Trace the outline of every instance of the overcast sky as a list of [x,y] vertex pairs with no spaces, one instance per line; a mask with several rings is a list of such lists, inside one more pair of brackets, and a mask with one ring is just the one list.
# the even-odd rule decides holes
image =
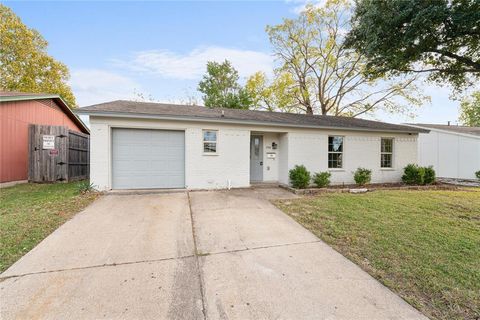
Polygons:
[[[302,0],[291,0],[282,2],[267,1],[261,2],[98,2],[3,2],[17,14],[27,26],[37,29],[49,43],[49,53],[69,67],[71,74],[71,84],[79,105],[84,106],[117,99],[133,99],[135,91],[164,102],[177,102],[189,96],[197,95],[196,86],[205,70],[206,60],[230,60],[238,71],[243,80],[258,69],[271,74],[274,63],[268,39],[265,32],[265,25],[280,24],[283,18],[295,16],[302,5]],[[432,96],[432,102],[421,107],[415,120],[377,113],[376,119],[398,123],[402,122],[455,123],[458,117],[458,102],[449,100],[450,89],[421,84],[426,93]]]

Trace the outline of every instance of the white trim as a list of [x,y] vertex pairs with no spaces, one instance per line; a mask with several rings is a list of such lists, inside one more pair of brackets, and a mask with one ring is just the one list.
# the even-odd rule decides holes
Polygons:
[[[219,154],[219,130],[217,129],[202,129],[202,151],[203,155],[210,156]],[[207,132],[215,132],[215,138],[216,138],[214,142],[212,141],[206,141],[205,138],[204,133]],[[205,149],[205,144],[208,143],[214,143],[215,145],[215,152],[206,152]]]
[[473,138],[480,139],[480,136],[478,135],[471,134],[458,132],[447,130],[435,128],[431,128],[429,127],[416,125],[406,124],[401,124],[403,125],[412,127],[416,128],[425,129],[432,131],[434,131],[447,134],[451,134],[460,136]]
[[[328,169],[339,170],[344,170],[345,166],[345,156],[344,158],[345,151],[345,145],[346,137],[343,135],[328,135],[327,138],[327,167]],[[331,137],[341,137],[342,139],[342,151],[340,152],[336,152],[334,151],[330,152],[329,149],[329,138]],[[331,153],[334,154],[340,154],[342,155],[341,160],[341,167],[331,168],[329,166],[329,156]]]
[[[395,156],[394,158],[395,148],[394,149],[395,142],[395,138],[393,137],[380,137],[380,169],[388,169],[393,170],[395,169],[394,160]],[[382,140],[385,139],[390,139],[392,142],[392,151],[390,152],[382,152]],[[389,167],[382,167],[382,155],[385,154],[390,154],[391,156],[391,166]]]

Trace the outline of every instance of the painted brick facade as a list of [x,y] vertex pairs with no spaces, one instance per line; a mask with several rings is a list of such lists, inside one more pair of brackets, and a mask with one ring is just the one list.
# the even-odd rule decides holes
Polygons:
[[[147,119],[114,118],[91,116],[91,181],[101,190],[111,190],[111,128],[130,128],[176,130],[185,131],[185,183],[187,189],[212,189],[232,187],[250,187],[250,136],[253,132],[264,136],[264,160],[263,173],[264,181],[288,183],[288,170],[299,164],[303,164],[312,172],[327,171],[328,147],[328,135],[345,136],[344,149],[344,168],[332,170],[332,184],[353,183],[353,171],[359,167],[364,167],[372,170],[372,182],[396,182],[400,180],[405,164],[417,162],[417,135],[335,130],[304,129],[264,126],[254,126],[186,121],[174,121]],[[380,141],[381,137],[394,137],[394,165],[392,169],[380,169]],[[202,129],[218,130],[218,155],[204,155],[202,147]],[[267,159],[268,152],[276,153],[275,159]],[[277,143],[277,149],[272,149],[272,142]]]

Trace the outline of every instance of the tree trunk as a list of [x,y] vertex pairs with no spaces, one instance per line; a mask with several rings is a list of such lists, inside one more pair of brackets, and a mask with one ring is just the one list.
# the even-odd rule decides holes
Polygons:
[[306,106],[306,114],[309,115],[313,115],[313,108],[310,106]]

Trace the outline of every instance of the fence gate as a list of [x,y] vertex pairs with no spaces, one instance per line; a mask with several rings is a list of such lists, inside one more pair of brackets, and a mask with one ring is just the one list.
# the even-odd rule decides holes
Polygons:
[[29,160],[28,179],[32,182],[53,182],[70,181],[89,178],[89,135],[72,131],[65,127],[61,126],[35,125],[31,124],[29,127]]

